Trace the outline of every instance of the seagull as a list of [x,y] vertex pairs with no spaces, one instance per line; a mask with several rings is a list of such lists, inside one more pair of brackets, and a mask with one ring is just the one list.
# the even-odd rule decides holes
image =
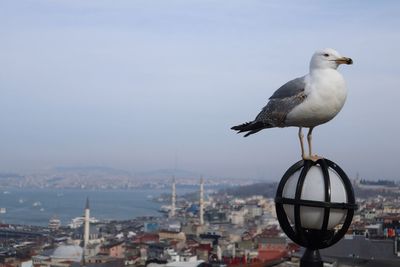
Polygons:
[[[294,126],[299,128],[298,135],[300,141],[301,151],[301,155],[304,160],[311,160],[316,161],[322,157],[312,154],[312,132],[315,127],[331,120],[340,112],[346,100],[347,92],[344,78],[336,69],[342,64],[352,65],[354,61],[350,58],[342,56],[336,51],[330,48],[325,48],[314,53],[311,59],[309,69],[309,73],[304,76],[294,79],[286,83],[274,92],[266,105],[253,121],[247,122],[230,128],[240,133],[245,132],[244,138],[263,129],[279,127],[281,128]],[[304,136],[301,128],[309,128],[307,138],[309,154],[305,154],[303,141]]]

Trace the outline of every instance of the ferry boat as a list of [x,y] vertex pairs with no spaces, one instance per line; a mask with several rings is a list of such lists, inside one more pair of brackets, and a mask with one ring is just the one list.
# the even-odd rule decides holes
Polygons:
[[[83,225],[85,218],[86,217],[80,216],[82,217],[77,217],[73,219],[72,220],[70,224],[68,226],[73,229],[79,228],[79,227]],[[100,221],[93,217],[90,217],[89,220],[90,223],[96,223]]]
[[162,213],[169,213],[171,211],[172,207],[173,206],[167,205],[162,205],[159,209],[158,211]]
[[37,207],[42,205],[40,201],[37,201],[33,203],[32,206]]
[[59,229],[59,228],[61,224],[60,218],[59,220],[56,216],[53,216],[49,221],[48,226],[51,230],[55,230]]

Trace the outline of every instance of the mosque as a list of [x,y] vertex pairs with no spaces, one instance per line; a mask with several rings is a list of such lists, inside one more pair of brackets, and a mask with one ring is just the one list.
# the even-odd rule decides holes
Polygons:
[[[76,229],[67,243],[59,246],[52,250],[47,250],[38,255],[32,257],[33,266],[38,267],[58,267],[81,266],[100,266],[104,267],[111,266],[120,266],[124,265],[123,258],[116,254],[104,253],[107,248],[104,244],[101,233],[95,225],[90,223],[90,212],[89,199],[87,199],[84,211],[84,222],[82,226]],[[171,206],[169,217],[168,230],[159,232],[160,238],[165,239],[171,238],[185,241],[186,237],[182,232],[177,231],[181,226],[176,219],[176,183],[174,178],[172,185]],[[196,231],[203,232],[204,222],[204,181],[202,178],[200,181],[199,203],[197,207],[194,207],[194,213],[198,214],[198,221],[195,226],[197,226]],[[202,261],[192,261],[189,263],[175,262],[164,265],[167,267],[197,266],[204,262]]]
[[[76,230],[68,244],[60,245],[56,249],[42,252],[44,253],[32,257],[33,266],[43,267],[58,266],[56,267],[83,266],[92,266],[90,258],[94,257],[100,251],[101,236],[98,230],[94,225],[90,225],[90,212],[89,199],[87,199],[84,211],[84,224]],[[102,263],[107,262],[109,259],[101,259]],[[97,264],[100,260],[96,258]],[[101,266],[108,266],[105,264]]]

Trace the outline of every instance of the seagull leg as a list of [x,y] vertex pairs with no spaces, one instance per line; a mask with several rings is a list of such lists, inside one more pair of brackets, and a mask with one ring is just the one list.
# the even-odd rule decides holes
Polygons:
[[310,127],[309,130],[308,135],[307,133],[307,138],[309,150],[309,154],[308,159],[315,161],[318,161],[316,160],[323,158],[317,155],[313,155],[312,152],[312,132],[314,127]]
[[299,127],[298,137],[299,137],[301,149],[301,155],[303,159],[306,159],[304,148],[303,140],[304,136],[302,131],[302,127]]
[[309,152],[309,157],[312,158],[312,133],[313,127],[310,127],[308,132],[307,137]]

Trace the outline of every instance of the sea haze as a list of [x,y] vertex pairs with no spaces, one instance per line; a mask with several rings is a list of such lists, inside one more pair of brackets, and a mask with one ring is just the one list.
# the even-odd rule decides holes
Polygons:
[[[158,210],[161,204],[151,200],[152,197],[157,197],[162,194],[169,193],[169,188],[164,189],[146,189],[124,190],[103,190],[99,191],[79,190],[23,189],[9,189],[0,192],[0,207],[6,208],[6,213],[0,214],[0,221],[4,223],[47,226],[50,217],[57,216],[61,221],[62,225],[66,225],[70,223],[73,218],[84,215],[83,214],[87,196],[90,200],[91,216],[101,220],[122,220],[131,219],[140,216],[155,215],[159,215]],[[196,191],[197,187],[188,188],[188,187],[181,188],[177,187],[177,196],[190,192]]]

